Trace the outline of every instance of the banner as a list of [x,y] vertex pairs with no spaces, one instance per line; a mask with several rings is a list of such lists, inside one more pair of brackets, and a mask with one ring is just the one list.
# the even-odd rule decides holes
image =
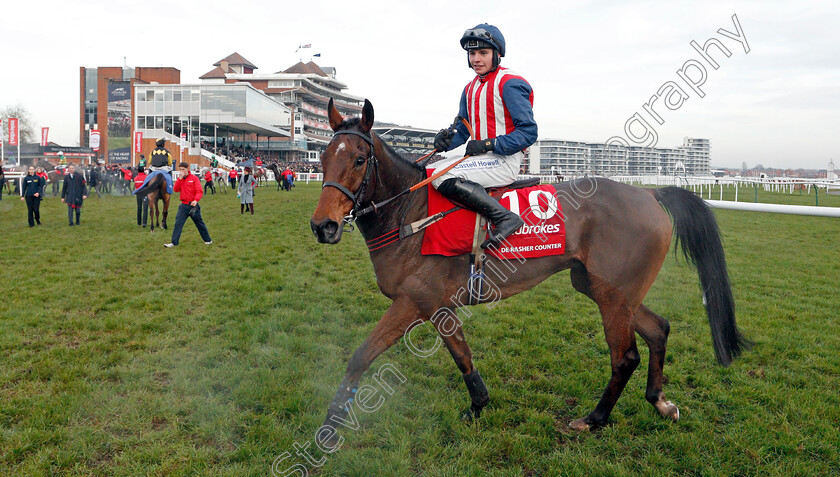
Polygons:
[[109,163],[127,164],[131,163],[131,91],[130,82],[124,81],[110,81],[107,88],[108,112],[107,116],[108,158]]
[[186,133],[182,132],[180,136],[180,147],[182,154],[187,144],[187,140]]
[[18,137],[19,129],[18,118],[8,118],[8,141],[11,146],[15,146],[19,145],[19,139]]
[[42,127],[41,140],[41,146],[47,146],[48,144],[48,137],[49,127]]
[[139,132],[135,132],[134,139],[135,146],[134,148],[134,152],[140,154],[142,153],[142,148],[143,132],[141,131]]
[[90,131],[90,135],[89,144],[91,148],[95,151],[99,151],[100,147],[100,131],[95,129]]

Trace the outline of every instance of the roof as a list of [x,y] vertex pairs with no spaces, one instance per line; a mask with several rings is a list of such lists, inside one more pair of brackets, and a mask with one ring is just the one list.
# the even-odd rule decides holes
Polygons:
[[199,77],[199,79],[226,78],[226,73],[232,73],[232,71],[224,71],[221,66],[217,66],[212,70]]
[[223,61],[227,61],[228,65],[243,65],[250,68],[254,69],[258,69],[257,67],[238,53],[235,52],[225,58],[215,63],[214,62],[214,66],[220,66]]
[[328,74],[323,71],[319,66],[312,61],[308,63],[298,62],[298,63],[281,72],[283,73],[306,74],[316,74],[324,77],[328,77]]

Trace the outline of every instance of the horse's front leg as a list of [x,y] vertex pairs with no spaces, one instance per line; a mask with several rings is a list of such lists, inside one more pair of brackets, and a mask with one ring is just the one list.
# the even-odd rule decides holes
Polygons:
[[400,300],[394,302],[379,321],[370,335],[355,351],[348,364],[346,373],[334,397],[329,406],[324,425],[335,427],[349,415],[347,407],[353,401],[361,375],[367,370],[376,358],[400,339],[411,324],[421,318],[421,314],[414,304],[407,300]]
[[443,319],[435,320],[434,324],[437,330],[462,374],[471,400],[471,406],[464,414],[464,418],[468,420],[479,418],[482,410],[489,402],[489,394],[481,376],[473,363],[471,350],[464,337],[461,324],[454,316],[449,319]]

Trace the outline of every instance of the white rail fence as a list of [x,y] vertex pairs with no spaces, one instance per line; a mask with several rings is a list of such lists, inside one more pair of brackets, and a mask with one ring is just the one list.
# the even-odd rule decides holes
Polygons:
[[[819,206],[820,195],[824,198],[829,191],[840,191],[840,180],[781,178],[703,177],[658,176],[609,176],[611,180],[638,186],[678,186],[691,190],[704,198],[711,207],[724,209],[835,217],[840,217],[840,208]],[[814,206],[771,204],[757,202],[759,190],[771,192],[793,194],[797,192],[814,196]],[[540,175],[541,183],[559,182],[559,178],[554,175]],[[731,191],[734,189],[734,200],[724,200],[724,190]],[[584,176],[563,176],[563,180],[571,180],[580,178]],[[534,176],[519,176],[522,178]]]

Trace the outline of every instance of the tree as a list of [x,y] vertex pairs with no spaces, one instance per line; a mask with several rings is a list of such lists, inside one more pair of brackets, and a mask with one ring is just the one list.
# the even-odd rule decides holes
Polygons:
[[30,113],[22,104],[16,104],[18,105],[8,106],[0,111],[0,118],[4,119],[4,128],[8,128],[8,124],[5,120],[9,118],[17,118],[19,121],[19,136],[21,143],[29,143],[36,142],[39,136],[36,133],[35,127]]

